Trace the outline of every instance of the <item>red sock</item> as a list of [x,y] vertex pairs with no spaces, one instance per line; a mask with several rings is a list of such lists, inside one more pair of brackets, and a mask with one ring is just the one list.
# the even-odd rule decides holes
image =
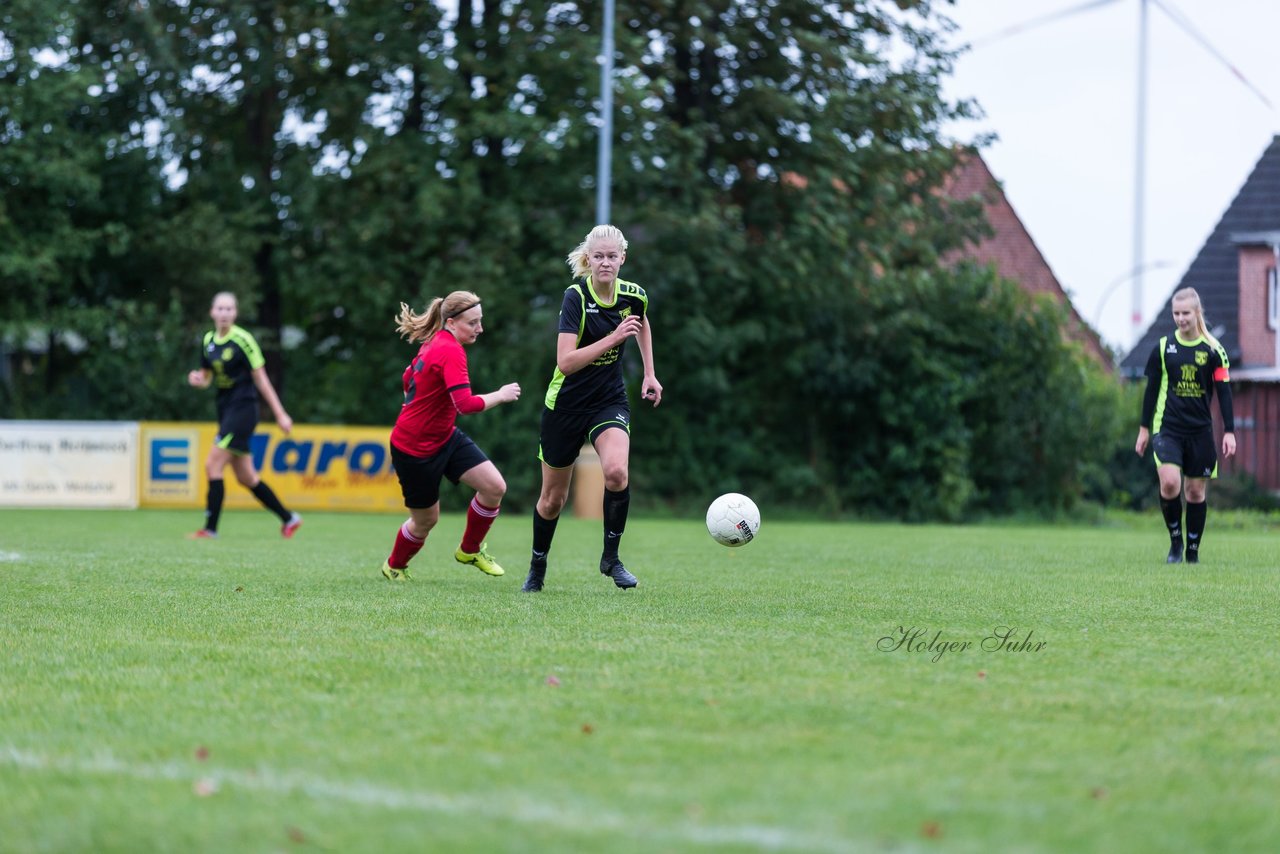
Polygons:
[[500,507],[490,508],[483,506],[476,496],[468,507],[466,527],[460,547],[462,551],[473,554],[479,551],[487,534],[498,514]]
[[405,568],[414,555],[424,546],[425,538],[420,539],[413,536],[409,531],[409,524],[407,520],[398,531],[391,555],[388,559],[388,564],[393,568]]

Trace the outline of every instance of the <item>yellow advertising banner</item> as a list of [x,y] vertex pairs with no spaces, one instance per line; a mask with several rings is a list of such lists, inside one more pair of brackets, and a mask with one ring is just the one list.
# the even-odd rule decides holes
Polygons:
[[[250,440],[251,455],[258,472],[288,508],[303,511],[308,509],[379,512],[403,510],[403,500],[388,452],[389,427],[370,427],[297,425],[287,437],[273,424],[262,424]],[[203,508],[207,486],[205,462],[216,435],[216,423],[139,422],[139,506]],[[250,492],[236,483],[234,471],[228,466],[225,471],[227,508],[254,508],[260,506]]]

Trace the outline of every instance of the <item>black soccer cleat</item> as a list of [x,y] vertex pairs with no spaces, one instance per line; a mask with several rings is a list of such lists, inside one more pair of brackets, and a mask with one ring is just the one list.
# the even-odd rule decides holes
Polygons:
[[600,564],[600,572],[612,579],[617,587],[623,589],[635,588],[638,584],[638,579],[626,570],[619,558],[602,558]]
[[1166,561],[1167,564],[1175,564],[1183,562],[1183,545],[1181,540],[1172,541]]
[[540,592],[543,588],[547,566],[545,561],[541,562],[531,562],[528,576],[521,589],[524,592]]
[[1193,546],[1187,549],[1185,556],[1185,562],[1188,564],[1199,564],[1198,553],[1198,548]]

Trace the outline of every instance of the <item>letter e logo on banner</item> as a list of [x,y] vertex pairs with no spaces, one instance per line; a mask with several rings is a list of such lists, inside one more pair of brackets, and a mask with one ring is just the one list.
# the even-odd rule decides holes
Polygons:
[[155,438],[151,440],[150,455],[150,478],[154,481],[184,481],[188,479],[191,450],[190,442],[187,438],[177,439],[163,439]]

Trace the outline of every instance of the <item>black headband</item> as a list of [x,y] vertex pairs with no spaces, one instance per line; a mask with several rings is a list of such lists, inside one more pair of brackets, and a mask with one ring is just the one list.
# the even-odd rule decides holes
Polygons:
[[445,316],[445,319],[452,319],[464,313],[481,304],[479,300]]

